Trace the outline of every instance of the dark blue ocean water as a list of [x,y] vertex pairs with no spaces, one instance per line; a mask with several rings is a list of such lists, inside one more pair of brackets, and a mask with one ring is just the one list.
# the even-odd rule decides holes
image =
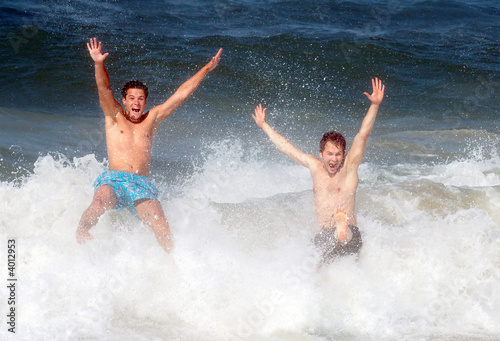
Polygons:
[[[287,340],[310,338],[321,340],[393,339],[489,339],[497,337],[500,306],[499,240],[500,174],[500,4],[499,0],[260,1],[236,0],[200,1],[1,0],[0,5],[0,239],[15,237],[22,245],[24,312],[22,323],[26,339],[60,338],[127,339],[233,340],[238,339]],[[139,78],[150,87],[149,107],[161,103],[223,47],[222,61],[184,105],[161,126],[154,141],[152,173],[179,246],[174,257],[177,268],[161,261],[149,232],[127,215],[112,214],[96,227],[96,242],[87,249],[75,249],[73,230],[92,197],[92,181],[107,166],[102,113],[99,106],[92,64],[85,44],[92,36],[102,40],[115,97],[126,81]],[[387,90],[360,171],[361,181],[357,211],[366,246],[358,262],[347,260],[318,275],[303,266],[300,256],[306,254],[304,228],[311,219],[309,174],[279,154],[250,117],[259,101],[269,108],[268,122],[302,150],[316,155],[319,136],[328,129],[339,129],[351,142],[369,105],[363,93],[370,90],[370,77],[382,78]],[[290,268],[302,281],[286,282]],[[150,294],[157,300],[144,300]]]
[[[110,56],[107,65],[116,95],[124,82],[141,78],[151,89],[150,105],[159,104],[222,47],[224,51],[221,66],[207,78],[200,89],[179,112],[178,118],[187,120],[195,131],[197,119],[206,130],[196,133],[210,136],[210,125],[216,135],[242,135],[248,130],[248,117],[254,105],[261,101],[270,108],[282,111],[277,119],[313,114],[314,119],[300,121],[304,127],[324,126],[334,114],[342,119],[334,123],[357,127],[360,113],[366,106],[362,93],[370,88],[370,77],[377,76],[383,79],[388,89],[380,125],[389,129],[456,128],[498,129],[500,44],[500,7],[497,1],[227,1],[150,1],[139,4],[133,1],[3,1],[0,8],[0,88],[3,108],[58,115],[49,126],[59,129],[58,136],[68,133],[68,123],[59,115],[75,117],[101,117],[93,76],[93,68],[85,45],[90,37],[97,36]],[[9,128],[18,139],[28,130],[35,135],[45,133],[36,127],[45,120],[28,116],[21,119],[23,125]],[[59,151],[63,142],[56,139],[39,150],[28,149],[25,153]],[[22,143],[2,133],[0,149]]]
[[499,40],[499,6],[497,1],[229,1],[150,1],[139,4],[132,1],[40,1],[3,1],[1,9],[1,84],[5,97],[2,106],[53,113],[99,115],[95,99],[92,70],[85,44],[89,37],[95,36],[104,42],[105,49],[111,54],[108,67],[117,88],[126,80],[136,76],[147,81],[160,101],[221,47],[225,49],[224,60],[219,71],[209,78],[198,97],[203,105],[220,103],[223,109],[239,108],[265,97],[271,102],[278,99],[292,106],[326,110],[340,101],[353,101],[366,86],[366,79],[377,74],[391,86],[392,108],[413,112],[438,115],[435,111],[459,107],[453,103],[479,94],[478,107],[472,113],[494,118],[498,104],[494,91],[498,90]]

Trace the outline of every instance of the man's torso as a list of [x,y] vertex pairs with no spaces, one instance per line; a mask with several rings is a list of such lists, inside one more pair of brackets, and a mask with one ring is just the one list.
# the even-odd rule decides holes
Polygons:
[[348,224],[357,226],[357,224],[354,212],[355,208],[355,197],[358,184],[358,179],[357,172],[348,172],[345,164],[332,178],[327,172],[319,160],[317,166],[310,170],[313,180],[313,190],[318,221],[318,234],[324,228],[333,227],[335,223],[334,214],[337,207],[346,212],[348,220]]
[[152,142],[156,128],[156,122],[151,112],[146,113],[143,120],[139,123],[133,123],[126,119],[124,115],[120,112],[114,117],[106,117],[105,127],[109,166],[110,170],[122,171],[148,177],[149,175],[152,147]]

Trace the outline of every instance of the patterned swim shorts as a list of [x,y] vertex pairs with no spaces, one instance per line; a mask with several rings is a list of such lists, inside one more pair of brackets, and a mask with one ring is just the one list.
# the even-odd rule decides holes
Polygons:
[[97,190],[100,186],[107,185],[112,188],[117,198],[117,209],[127,208],[136,214],[136,210],[134,204],[135,201],[142,199],[152,199],[157,200],[158,194],[159,193],[157,189],[147,177],[137,175],[132,173],[110,170],[103,173],[97,178],[94,184],[94,190]]

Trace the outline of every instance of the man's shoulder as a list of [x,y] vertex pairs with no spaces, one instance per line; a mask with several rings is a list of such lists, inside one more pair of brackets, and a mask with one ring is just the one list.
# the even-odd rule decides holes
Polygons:
[[309,168],[311,173],[313,177],[318,176],[320,176],[324,174],[328,175],[328,173],[325,168],[321,160],[311,154],[309,154],[308,153],[310,162],[309,163]]
[[123,115],[124,111],[122,106],[118,104],[118,105],[114,107],[107,110],[104,108],[102,108],[103,113],[105,117],[105,120],[111,122],[116,122],[119,115]]
[[317,167],[322,166],[322,161],[317,157],[312,154],[307,154],[310,160],[312,168],[313,167]]

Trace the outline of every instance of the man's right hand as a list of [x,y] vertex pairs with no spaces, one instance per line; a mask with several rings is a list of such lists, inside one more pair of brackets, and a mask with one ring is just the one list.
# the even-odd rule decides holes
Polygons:
[[259,127],[262,128],[263,124],[266,123],[266,108],[262,108],[262,104],[259,104],[255,109],[255,114],[253,115],[252,116]]
[[77,228],[76,235],[76,237],[78,244],[85,244],[88,240],[92,240],[93,238],[93,237],[88,231],[88,230],[81,228]]
[[99,62],[103,62],[105,59],[109,54],[110,53],[106,53],[102,54],[101,50],[102,46],[102,43],[97,41],[97,40],[94,36],[93,40],[91,37],[90,41],[90,45],[88,42],[87,45],[91,57],[96,63]]

